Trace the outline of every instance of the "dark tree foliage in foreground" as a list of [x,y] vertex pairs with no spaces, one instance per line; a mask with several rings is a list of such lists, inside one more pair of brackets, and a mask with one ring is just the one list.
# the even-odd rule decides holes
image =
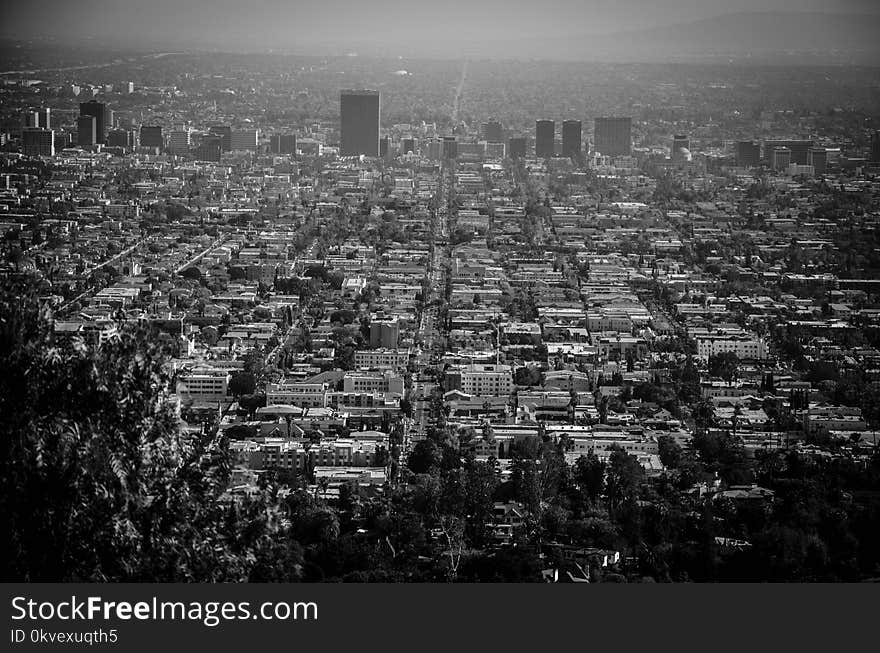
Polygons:
[[151,335],[140,329],[124,329],[120,336],[99,347],[76,341],[66,344],[53,342],[51,317],[27,291],[22,294],[4,292],[0,304],[0,356],[5,372],[0,379],[0,418],[3,448],[0,463],[0,512],[3,516],[2,556],[4,581],[239,581],[264,578],[295,579],[298,565],[294,553],[278,544],[282,529],[279,512],[260,499],[232,503],[220,499],[227,483],[228,466],[221,442],[185,432],[166,393],[169,386],[166,353]]

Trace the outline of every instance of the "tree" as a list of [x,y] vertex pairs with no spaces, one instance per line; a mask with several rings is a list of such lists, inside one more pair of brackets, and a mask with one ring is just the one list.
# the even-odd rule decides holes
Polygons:
[[609,512],[614,516],[624,504],[636,499],[639,493],[641,484],[644,478],[644,471],[637,459],[619,447],[614,447],[608,460],[606,484],[606,495],[608,500]]
[[595,503],[603,491],[605,482],[605,463],[600,460],[596,454],[591,451],[587,456],[580,456],[575,463],[574,478],[582,493],[591,503]]
[[[64,345],[52,341],[51,317],[31,293],[3,293],[1,301],[0,352],[7,373],[0,381],[0,428],[15,437],[0,438],[0,511],[4,516],[4,533],[0,536],[4,581],[229,581],[294,579],[299,558],[295,542],[288,538],[276,509],[264,497],[232,503],[221,499],[228,480],[229,460],[222,443],[182,431],[169,395],[172,380],[167,367],[167,351],[139,327],[124,328],[120,336],[99,345],[80,342]],[[267,559],[290,567],[272,571]]]
[[401,413],[407,417],[413,417],[413,406],[410,400],[406,398],[402,398],[400,401],[400,409]]
[[253,374],[244,371],[240,372],[236,372],[232,375],[228,384],[228,393],[237,398],[243,395],[251,395],[255,392],[256,386],[256,380]]
[[660,436],[658,439],[658,451],[660,460],[664,467],[675,469],[679,466],[682,456],[682,448],[671,436]]
[[202,272],[198,267],[192,266],[186,268],[181,272],[181,276],[185,278],[198,281],[202,279]]
[[430,439],[426,439],[420,441],[415,444],[410,454],[407,465],[412,472],[417,474],[430,473],[438,469],[442,460],[442,452],[437,443]]
[[738,373],[739,359],[735,353],[731,352],[724,352],[714,355],[710,355],[708,361],[708,369],[710,376],[718,377],[729,383],[736,379]]

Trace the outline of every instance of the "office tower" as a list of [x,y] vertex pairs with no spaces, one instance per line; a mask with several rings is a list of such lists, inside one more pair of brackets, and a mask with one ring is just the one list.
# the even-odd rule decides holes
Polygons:
[[787,170],[792,161],[792,153],[790,149],[786,147],[775,147],[770,151],[772,152],[771,165],[774,170],[779,171]]
[[442,140],[442,156],[446,159],[453,159],[458,157],[458,151],[456,137],[452,136],[444,136]]
[[565,120],[562,124],[562,156],[568,158],[580,158],[582,151],[582,122],[579,120]]
[[39,117],[39,111],[28,111],[24,114],[23,121],[23,128],[27,129],[30,128],[37,128],[41,127]]
[[344,156],[355,156],[364,155],[374,157],[379,155],[380,97],[379,92],[374,90],[341,90],[340,95],[340,154]]
[[220,137],[221,141],[221,148],[224,153],[232,149],[232,130],[230,126],[226,125],[217,125],[209,127],[209,134]]
[[387,317],[377,316],[372,316],[370,323],[370,348],[383,348],[392,349],[397,348],[399,341],[400,328],[399,323],[399,318],[396,316]]
[[505,155],[505,143],[493,143],[487,142],[486,145],[484,155],[486,159],[503,159]]
[[80,115],[77,120],[77,144],[82,147],[93,147],[97,142],[97,121],[94,115]]
[[46,129],[51,129],[51,108],[43,108],[38,111],[39,116],[39,127]]
[[416,154],[416,140],[413,138],[404,138],[401,142],[401,153],[405,155],[406,154],[411,153]]
[[295,134],[275,134],[270,139],[270,152],[277,154],[296,154],[297,140]]
[[632,121],[630,117],[600,117],[595,119],[594,128],[594,150],[605,156],[629,156],[632,151]]
[[828,161],[827,150],[824,148],[811,148],[808,153],[808,165],[812,166],[816,175],[820,175],[825,173],[827,169],[827,159]]
[[880,130],[877,130],[872,133],[869,161],[873,163],[880,163]]
[[525,158],[527,150],[527,139],[524,137],[515,137],[508,140],[508,156],[513,159],[520,158]]
[[791,162],[800,165],[806,165],[808,156],[809,149],[815,146],[813,140],[803,139],[788,139],[784,140],[766,140],[764,143],[764,156],[767,161],[772,163],[773,159],[773,151],[778,148],[787,148],[790,152],[791,158]]
[[107,144],[114,147],[133,148],[136,144],[136,134],[133,130],[119,129],[109,130],[107,137]]
[[140,143],[141,147],[162,148],[164,147],[163,129],[160,125],[152,126],[145,126],[140,127]]
[[490,143],[503,143],[503,127],[501,122],[493,119],[491,119],[483,125],[483,136],[486,141]]
[[42,156],[54,156],[54,134],[53,130],[36,127],[37,128],[24,128],[22,131],[22,152],[27,156],[33,157]]
[[126,93],[130,94],[134,92],[134,83],[132,82],[127,82],[126,85]]
[[259,130],[255,129],[248,129],[244,130],[236,130],[231,132],[229,142],[231,151],[254,151],[258,148]]
[[442,156],[442,140],[437,138],[433,138],[428,141],[427,146],[427,158],[433,160],[439,160]]
[[174,130],[170,132],[168,142],[168,152],[174,155],[185,155],[189,153],[191,145],[191,129],[185,129],[183,130]]
[[222,147],[222,136],[210,135],[203,138],[197,148],[195,153],[196,159],[200,161],[217,162],[221,161]]
[[673,137],[671,152],[671,159],[679,159],[683,157],[682,150],[690,150],[690,145],[688,137],[682,134],[678,134]]
[[539,158],[548,158],[554,156],[555,122],[551,120],[537,120],[535,130],[535,156]]
[[390,138],[386,136],[381,138],[379,142],[379,156],[383,158],[387,157],[389,155],[390,147]]
[[736,165],[740,167],[756,167],[760,165],[761,157],[761,152],[760,143],[753,141],[736,141]]
[[57,133],[54,137],[54,150],[59,151],[72,146],[73,142],[72,134],[66,133]]
[[92,116],[95,120],[95,125],[96,143],[106,143],[106,133],[112,124],[112,113],[105,104],[94,100],[91,100],[80,104],[80,116]]

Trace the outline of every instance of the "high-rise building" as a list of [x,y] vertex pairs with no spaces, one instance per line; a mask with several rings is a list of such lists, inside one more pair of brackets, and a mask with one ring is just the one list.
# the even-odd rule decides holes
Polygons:
[[828,154],[826,148],[811,148],[808,153],[808,165],[812,166],[816,175],[820,175],[825,173],[827,169]]
[[772,164],[773,158],[773,150],[780,148],[787,148],[790,152],[791,162],[800,165],[806,165],[807,163],[809,149],[815,146],[814,141],[807,139],[789,139],[787,140],[766,140],[764,143],[764,156],[766,160]]
[[167,146],[168,152],[174,155],[185,155],[189,153],[191,146],[191,130],[187,128],[188,129],[174,130],[170,132]]
[[153,126],[145,126],[140,127],[140,147],[163,148],[164,144],[163,130],[162,126],[157,125]]
[[270,139],[270,152],[278,154],[296,154],[297,140],[295,134],[275,134]]
[[94,115],[80,115],[77,120],[77,144],[82,147],[93,147],[97,142],[97,121]]
[[490,143],[503,143],[503,127],[501,122],[497,120],[491,119],[483,125],[483,136],[486,141]]
[[401,149],[400,147],[401,154],[406,154],[410,153],[417,154],[417,149],[416,140],[413,138],[405,138],[401,140]]
[[51,129],[50,122],[51,109],[47,108],[26,112],[24,116],[23,125],[26,128],[36,128]]
[[487,142],[485,145],[484,157],[488,159],[503,159],[505,155],[505,143],[493,143]]
[[385,158],[389,156],[391,140],[389,137],[385,136],[385,137],[380,138],[379,147],[379,157]]
[[223,152],[231,151],[233,149],[232,138],[232,130],[231,126],[225,125],[214,125],[209,128],[209,134],[220,137],[221,139],[221,148]]
[[446,159],[453,159],[458,157],[458,144],[455,136],[444,136],[442,139],[442,156]]
[[27,129],[30,128],[40,128],[39,111],[30,111],[30,110],[24,113],[23,120],[23,128]]
[[114,147],[130,148],[134,147],[135,142],[134,131],[119,129],[109,130],[107,137],[107,145]]
[[680,159],[685,155],[681,154],[683,150],[690,150],[690,143],[687,135],[682,134],[678,134],[673,136],[671,152],[671,159]]
[[872,135],[871,140],[870,157],[869,155],[870,162],[875,163],[880,163],[880,130],[875,130]]
[[222,147],[222,137],[215,135],[208,135],[203,138],[197,148],[195,153],[196,159],[200,161],[217,162],[221,161]]
[[545,119],[536,121],[535,134],[535,156],[539,158],[551,158],[554,156],[555,134],[555,121]]
[[525,158],[527,150],[527,139],[524,137],[514,137],[509,139],[508,146],[508,156],[513,159],[521,158]]
[[736,166],[749,168],[759,166],[761,159],[761,148],[760,143],[753,141],[736,141]]
[[95,125],[96,143],[105,143],[107,130],[112,126],[112,113],[105,104],[95,100],[91,100],[80,104],[80,116],[92,116],[95,120]]
[[582,151],[582,122],[579,120],[565,120],[562,124],[562,156],[568,158],[580,158]]
[[230,149],[233,151],[254,151],[258,149],[259,134],[259,130],[255,129],[233,130],[230,136]]
[[340,95],[340,154],[344,156],[355,156],[364,155],[374,157],[379,156],[380,102],[380,95],[378,91],[372,90],[341,90]]
[[371,317],[370,326],[370,348],[380,348],[393,349],[398,346],[400,330],[399,323],[399,318],[396,316],[389,317],[376,315]]
[[792,152],[789,148],[776,146],[771,151],[771,165],[774,170],[779,171],[787,170],[789,166],[793,163],[792,158]]
[[54,156],[54,132],[49,129],[36,127],[22,129],[22,152],[27,156],[33,157],[42,156]]
[[594,128],[594,150],[606,156],[629,156],[632,151],[632,119],[628,117],[600,117],[595,119]]

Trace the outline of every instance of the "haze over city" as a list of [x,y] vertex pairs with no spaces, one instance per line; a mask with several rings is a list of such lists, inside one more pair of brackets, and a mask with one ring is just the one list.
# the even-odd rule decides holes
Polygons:
[[0,35],[17,39],[48,38],[65,43],[143,47],[206,48],[237,51],[283,50],[302,54],[338,54],[347,53],[437,57],[476,56],[530,58],[619,58],[651,61],[683,55],[698,56],[720,46],[726,53],[747,54],[750,50],[839,50],[874,55],[878,8],[871,0],[640,0],[552,0],[536,3],[525,0],[451,0],[441,3],[418,0],[380,0],[369,2],[330,0],[323,2],[261,0],[245,3],[229,0],[156,0],[148,3],[123,0],[87,0],[72,2],[45,0],[25,3],[5,16]]

